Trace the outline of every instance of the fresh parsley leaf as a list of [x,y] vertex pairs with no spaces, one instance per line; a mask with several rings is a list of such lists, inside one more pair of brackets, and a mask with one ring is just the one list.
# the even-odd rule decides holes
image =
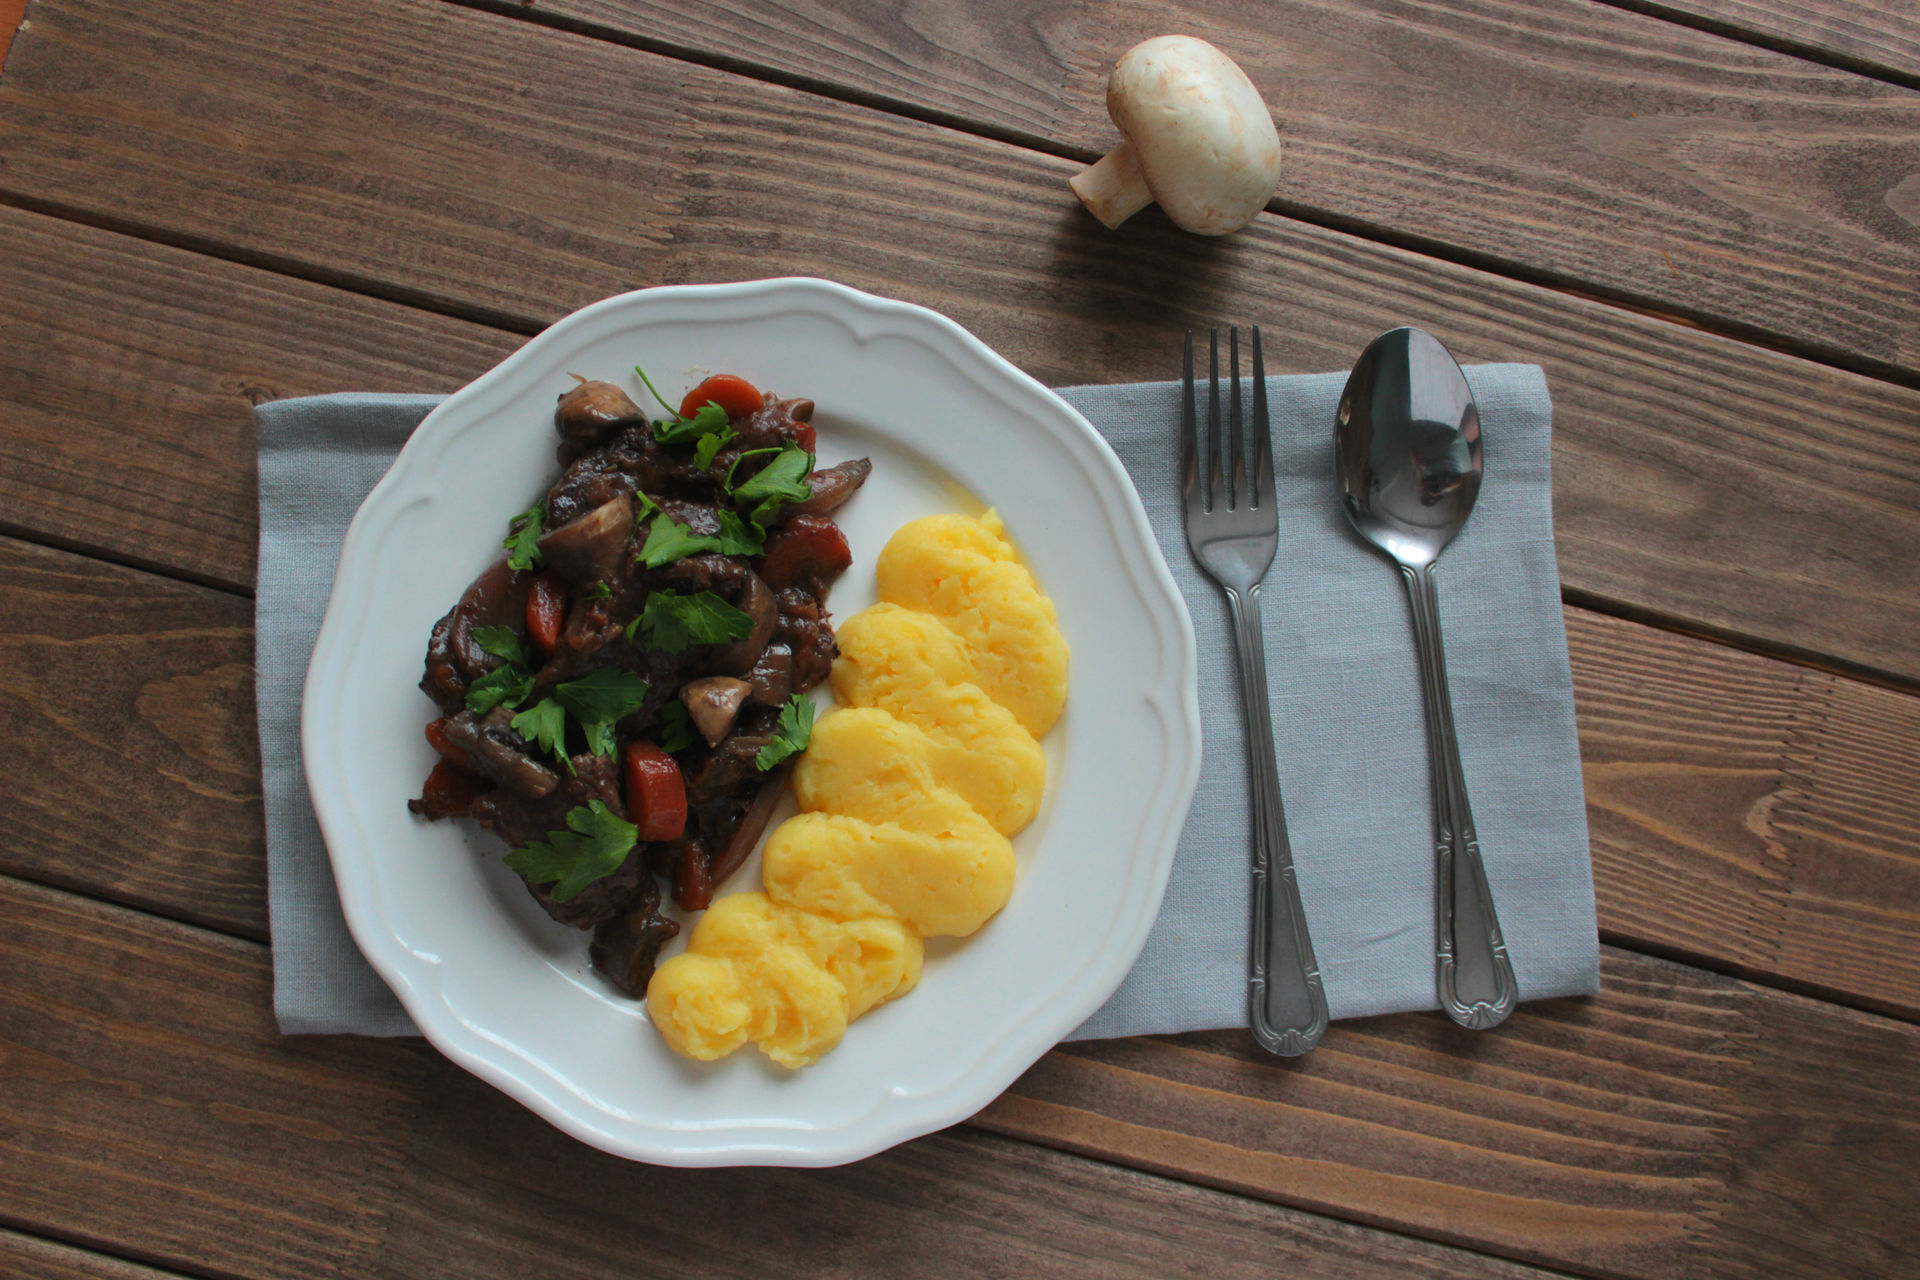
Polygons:
[[549,832],[547,840],[531,842],[505,856],[505,863],[531,883],[555,885],[550,894],[556,902],[569,902],[593,883],[619,870],[638,842],[638,828],[615,814],[600,800],[572,809],[565,818],[568,830]]
[[636,507],[636,527],[644,524],[659,508],[658,503],[648,495],[641,491],[636,490],[633,496]]
[[476,645],[489,655],[501,658],[511,665],[526,667],[528,662],[524,647],[518,635],[510,628],[503,626],[489,626],[474,628],[471,634]]
[[805,694],[794,694],[782,709],[777,721],[774,739],[758,751],[755,762],[759,770],[766,771],[798,752],[805,750],[809,743],[814,716],[814,703]]
[[565,737],[566,716],[562,705],[552,697],[543,699],[533,707],[514,716],[511,723],[514,730],[524,738],[538,746],[562,764],[570,774],[575,771],[566,750]]
[[718,403],[710,401],[698,409],[692,417],[682,417],[676,414],[673,418],[655,422],[653,427],[655,439],[664,446],[698,441],[705,436],[731,432],[727,413]]
[[585,592],[584,598],[590,600],[606,599],[611,597],[612,589],[609,583],[605,581],[598,581]]
[[675,562],[688,556],[717,549],[719,544],[714,538],[693,534],[688,526],[675,521],[663,511],[654,518],[649,527],[646,541],[640,553],[641,562],[648,568],[656,569]]
[[646,568],[659,568],[695,554],[713,552],[728,555],[758,556],[764,549],[765,532],[743,520],[735,512],[718,511],[721,533],[717,536],[694,534],[689,526],[675,521],[663,511],[650,523],[646,540],[640,553],[640,559]]
[[542,505],[537,504],[528,510],[513,517],[509,526],[509,533],[501,545],[509,551],[508,562],[510,568],[517,571],[525,571],[539,566],[545,561],[537,542],[544,533],[545,512]]
[[472,682],[467,691],[466,706],[474,715],[484,715],[501,705],[517,707],[533,692],[535,677],[521,668],[511,664],[496,669],[481,676]]
[[[749,520],[762,532],[780,507],[789,502],[802,501],[811,496],[812,488],[806,478],[813,470],[814,456],[795,445],[789,444],[784,447],[745,451],[736,457],[723,483],[738,505],[751,509]],[[750,478],[735,486],[734,476],[741,462],[748,458],[770,453],[775,456]]]
[[681,653],[691,644],[723,643],[744,638],[752,632],[753,623],[749,616],[712,592],[683,595],[656,590],[649,595],[642,613],[629,625],[628,634],[647,648],[671,654]]
[[648,694],[649,684],[631,672],[617,668],[598,668],[579,680],[560,684],[556,687],[554,697],[582,728],[589,749],[594,755],[609,756],[616,752],[615,727],[619,720],[639,709]]
[[686,749],[694,743],[694,733],[687,708],[681,701],[674,700],[661,707],[658,716],[659,730],[657,740],[662,749],[670,754]]
[[716,540],[715,550],[724,555],[756,556],[764,551],[765,535],[762,529],[743,520],[734,512],[721,509],[718,513],[721,533]]
[[[696,445],[695,458],[698,468],[703,471],[711,467],[714,458],[720,449],[735,438],[735,433],[730,426],[722,426],[720,431],[702,435]],[[716,404],[708,407],[718,407]]]

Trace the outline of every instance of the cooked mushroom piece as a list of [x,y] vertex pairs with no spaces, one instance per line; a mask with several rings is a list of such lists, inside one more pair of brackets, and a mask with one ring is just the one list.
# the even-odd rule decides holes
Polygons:
[[793,653],[790,647],[782,644],[769,644],[745,677],[751,688],[749,697],[752,702],[763,705],[778,707],[786,704],[793,690]]
[[1162,36],[1139,43],[1120,58],[1109,78],[1106,107],[1124,140],[1094,165],[1069,180],[1076,195],[1110,229],[1157,200],[1171,220],[1187,231],[1210,236],[1224,235],[1242,227],[1261,210],[1274,191],[1280,168],[1280,146],[1273,120],[1252,81],[1230,58],[1205,41],[1185,36]]
[[[753,627],[748,635],[717,653],[708,665],[709,670],[724,675],[742,675],[749,671],[767,647],[778,623],[779,608],[777,599],[768,584],[759,575],[748,571],[745,576],[735,605],[749,616]],[[702,557],[689,557],[687,564]]]
[[559,396],[554,422],[563,440],[562,461],[567,462],[596,446],[623,427],[646,422],[645,412],[622,390],[610,382],[582,379],[575,375],[579,385]]
[[541,536],[538,544],[549,565],[562,576],[577,584],[612,579],[618,572],[633,529],[633,508],[631,498],[622,495]]
[[789,760],[777,766],[769,773],[741,818],[719,856],[710,860],[708,870],[711,884],[721,884],[742,865],[755,847],[784,791],[794,765]]
[[516,794],[534,799],[545,797],[559,785],[559,777],[551,770],[529,758],[520,748],[525,743],[511,727],[512,712],[502,706],[489,712],[483,720],[464,710],[444,720],[444,737],[464,753],[476,771]]
[[710,676],[691,681],[681,687],[680,696],[688,711],[692,724],[702,735],[710,746],[715,746],[727,737],[752,687],[746,680],[726,676]]
[[872,462],[865,457],[842,462],[834,466],[814,471],[808,479],[811,489],[810,497],[782,509],[780,515],[784,518],[806,515],[823,515],[836,509],[848,501],[867,479],[872,469]]

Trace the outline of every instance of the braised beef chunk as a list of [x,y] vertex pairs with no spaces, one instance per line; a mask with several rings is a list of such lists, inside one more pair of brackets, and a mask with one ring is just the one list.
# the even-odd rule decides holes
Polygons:
[[658,885],[649,877],[643,877],[633,902],[619,915],[597,925],[590,949],[591,962],[625,995],[642,997],[651,978],[661,944],[679,933],[679,925],[659,913],[661,897]]
[[[543,868],[527,888],[554,920],[593,932],[592,962],[624,993],[642,996],[660,945],[680,927],[660,913],[664,880],[683,909],[702,909],[753,850],[785,785],[793,761],[759,768],[761,751],[775,740],[781,709],[825,680],[836,652],[824,596],[851,557],[829,514],[856,492],[872,468],[865,458],[810,472],[807,497],[734,494],[763,464],[741,456],[754,450],[814,450],[813,403],[770,396],[729,423],[730,437],[703,446],[685,419],[655,427],[628,394],[609,383],[585,381],[560,397],[554,417],[563,472],[547,493],[533,567],[516,571],[502,558],[481,575],[431,631],[422,687],[443,714],[428,730],[441,758],[410,810],[429,820],[469,817],[515,850],[539,842]],[[627,748],[638,743],[636,759],[650,758],[647,789],[627,796]],[[642,556],[657,530],[652,567]]]

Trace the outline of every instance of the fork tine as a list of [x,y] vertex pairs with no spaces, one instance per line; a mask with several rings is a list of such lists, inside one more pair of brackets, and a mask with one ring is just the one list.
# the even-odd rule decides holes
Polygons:
[[1204,500],[1199,489],[1200,470],[1197,436],[1193,356],[1193,334],[1190,328],[1185,335],[1183,366],[1183,385],[1181,435],[1182,494],[1190,514],[1203,509]]
[[1230,432],[1226,457],[1226,465],[1230,480],[1227,503],[1230,508],[1238,508],[1248,504],[1251,496],[1248,487],[1244,443],[1240,355],[1237,325],[1229,329],[1230,363],[1230,381],[1229,412]]
[[1227,499],[1222,458],[1224,435],[1220,415],[1219,373],[1217,329],[1209,329],[1209,361],[1210,373],[1208,407],[1208,461],[1207,508],[1210,510]]
[[1253,506],[1270,508],[1275,501],[1275,483],[1271,446],[1271,430],[1267,402],[1260,329],[1257,325],[1252,327],[1252,404],[1251,439],[1254,453]]

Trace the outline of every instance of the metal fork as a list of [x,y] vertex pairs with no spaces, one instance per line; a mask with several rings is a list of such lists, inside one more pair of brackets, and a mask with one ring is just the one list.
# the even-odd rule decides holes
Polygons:
[[1323,985],[1307,928],[1288,841],[1276,764],[1260,616],[1260,581],[1276,556],[1278,524],[1260,330],[1252,327],[1251,427],[1243,430],[1238,329],[1229,329],[1231,372],[1228,431],[1221,428],[1217,330],[1209,330],[1209,368],[1207,466],[1203,476],[1195,397],[1192,331],[1186,333],[1182,425],[1182,479],[1187,537],[1194,557],[1227,594],[1238,653],[1253,786],[1252,914],[1249,959],[1249,1021],[1256,1042],[1272,1053],[1294,1057],[1318,1044],[1329,1022]]

